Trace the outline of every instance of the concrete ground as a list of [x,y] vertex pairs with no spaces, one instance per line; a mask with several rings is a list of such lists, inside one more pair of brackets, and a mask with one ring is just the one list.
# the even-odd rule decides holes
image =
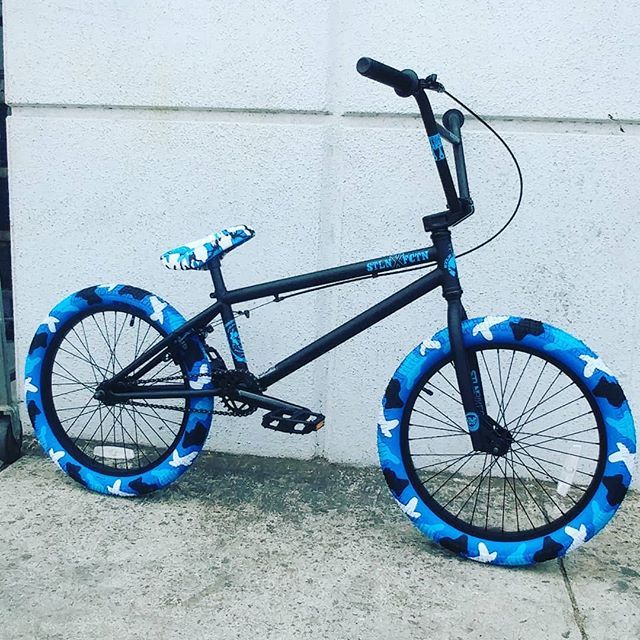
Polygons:
[[336,466],[320,460],[304,461],[205,454],[179,482],[156,495],[130,501],[92,494],[64,476],[39,453],[33,450],[0,474],[0,639],[30,639],[255,638],[312,638],[386,640],[487,638],[504,639],[636,639],[640,637],[640,496],[632,494],[608,530],[565,560],[528,568],[507,569],[461,560],[431,544],[413,528],[391,499],[378,470]]

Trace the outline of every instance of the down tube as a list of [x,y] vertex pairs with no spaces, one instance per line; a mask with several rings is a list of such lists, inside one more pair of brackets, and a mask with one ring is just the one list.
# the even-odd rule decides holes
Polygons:
[[277,364],[262,375],[259,380],[265,388],[278,381],[373,325],[441,285],[442,281],[442,271],[437,269],[408,285],[352,319]]

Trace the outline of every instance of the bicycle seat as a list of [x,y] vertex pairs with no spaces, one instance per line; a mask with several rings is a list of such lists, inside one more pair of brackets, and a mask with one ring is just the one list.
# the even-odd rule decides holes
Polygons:
[[167,268],[176,270],[203,269],[212,259],[222,256],[229,251],[255,236],[255,231],[244,225],[240,225],[222,230],[195,241],[170,250],[162,254],[161,261]]

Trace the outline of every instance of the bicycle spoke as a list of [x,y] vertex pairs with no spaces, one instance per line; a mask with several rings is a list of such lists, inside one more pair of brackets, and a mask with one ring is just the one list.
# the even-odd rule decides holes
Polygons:
[[76,382],[81,385],[90,390],[92,390],[90,386],[91,383],[87,384],[81,382],[67,369],[62,365],[60,363],[56,362],[54,366],[57,366],[63,369],[67,373],[69,377],[64,376],[54,371],[52,373],[53,375],[57,375],[67,380],[71,380]]
[[501,403],[498,397],[495,386],[484,355],[484,352],[480,351],[480,354],[486,371],[488,375],[491,387],[498,406],[499,408]]
[[[535,422],[541,419],[574,403],[583,400],[583,396],[579,396],[549,411],[534,418],[529,418],[523,423],[518,428],[522,428],[528,424]],[[519,419],[517,418],[512,421],[505,426],[509,427],[514,422]],[[518,426],[517,423],[515,428],[514,426],[514,433],[518,434],[517,433]],[[525,414],[521,414],[520,418],[521,417]]]
[[62,392],[58,394],[52,394],[52,398],[57,398],[65,396],[76,393],[79,393],[86,389],[75,389],[63,392]]
[[530,354],[516,382],[509,398],[504,408],[504,414],[505,414],[517,390],[527,368],[532,358],[532,354]]
[[520,465],[524,467],[531,475],[533,479],[547,496],[554,505],[560,512],[563,516],[566,512],[559,506],[557,504],[553,497],[549,494],[543,484],[539,481],[534,472],[529,466],[522,462],[522,458],[517,454],[519,452],[513,451],[514,456],[516,457]]
[[141,462],[141,458],[140,454],[144,455],[149,463],[154,461],[148,457],[143,447],[139,444],[138,435],[138,428],[136,416],[135,406],[132,405],[133,411],[129,411],[129,407],[125,406],[125,409],[129,414],[131,418],[134,425],[134,432],[135,436],[134,440],[137,444],[137,455],[140,464]]
[[[408,426],[422,428],[426,428],[431,430],[444,431],[452,433],[458,433],[462,430],[458,429],[448,428],[432,426],[433,425],[428,425],[410,422]],[[465,432],[466,436],[469,434]]]
[[[588,415],[592,415],[594,413],[590,410],[578,415],[549,427],[541,430],[535,434],[540,435],[558,427],[569,423],[580,418],[584,417]],[[524,438],[523,441],[529,438]],[[552,411],[548,413],[552,413]]]
[[[158,452],[158,448],[156,444],[152,441],[146,433],[145,430],[139,427],[139,431],[149,444],[156,452],[157,453]],[[129,406],[125,405],[122,405],[130,416]]]
[[[168,422],[172,422],[166,420],[161,416],[160,415],[154,407],[148,404],[148,402],[143,400],[142,402],[150,409],[151,409],[160,422],[161,422],[165,424]],[[172,432],[175,437],[176,433]]]
[[[523,413],[526,413],[530,401],[533,396],[546,367],[548,363],[545,361],[542,367],[534,385],[526,401]],[[520,421],[519,418],[515,428],[516,431],[520,425]]]
[[[118,368],[136,358],[151,345],[162,339],[164,334],[142,317],[119,308],[91,310],[57,336],[56,352],[49,374],[51,378],[49,400],[53,405],[58,427],[68,439],[68,446],[76,447],[83,455],[95,461],[98,469],[103,467],[129,472],[155,465],[160,457],[170,448],[183,428],[188,410],[188,402],[183,399],[170,403],[177,413],[175,418],[165,409],[144,401],[140,410],[126,404],[107,405],[94,398],[95,389],[104,379],[112,377]],[[140,380],[151,387],[153,378],[175,375],[182,377],[186,372],[178,354],[175,359],[159,360]]]
[[[485,469],[488,457],[485,454],[485,458],[484,462],[483,467],[478,485],[475,491],[470,495],[475,496],[474,503],[470,520],[470,524],[473,525],[479,497],[480,495],[480,490],[485,478]],[[495,463],[495,458],[493,462]]]
[[467,454],[463,454],[459,456],[454,456],[448,459],[450,460],[439,461],[420,467],[416,467],[416,471],[422,470],[448,462],[453,461],[455,462],[472,454],[468,453]]
[[[445,471],[455,465],[459,460],[464,459],[470,460],[475,454],[475,452],[471,452],[457,458],[452,462],[442,469],[423,481],[423,484],[426,486],[429,481],[436,477],[440,475]],[[427,467],[423,467],[415,470],[423,469]],[[440,462],[435,464],[441,464]]]
[[423,440],[427,440],[445,438],[464,436],[469,435],[465,433],[454,433],[452,434],[443,434],[439,435],[427,436],[408,438],[409,441]]
[[[537,448],[552,452],[557,453],[557,449],[551,449],[551,448],[536,444],[527,444],[526,446],[522,446],[518,447],[518,450],[524,450],[532,448]],[[574,457],[590,461],[597,462],[598,460],[597,458],[593,458],[574,453],[569,454]]]
[[447,384],[452,388],[454,392],[458,394],[458,396],[461,396],[459,389],[452,383],[449,380],[442,372],[441,370],[438,370],[437,374],[444,379]]
[[[142,416],[155,419],[158,418],[158,415],[144,413],[144,412],[140,411],[140,407],[136,405],[128,405],[131,406],[135,406],[136,412]],[[170,420],[168,418],[162,417],[161,419],[163,423],[168,423],[176,425],[181,428],[182,422]]]
[[[78,440],[90,422],[91,420],[98,410],[100,405],[97,405],[93,410],[84,426],[82,428],[80,432],[76,437],[74,440],[74,444]],[[75,420],[69,428],[69,429],[75,424]]]
[[[514,478],[514,487],[517,480],[521,482],[520,483],[526,492],[533,501],[534,505],[538,508],[544,517],[547,518],[546,514],[541,508],[531,494],[528,488],[520,476],[515,469],[513,458],[513,452],[509,452],[510,456],[510,464]],[[527,510],[522,501],[520,501],[520,505],[523,509],[525,515],[531,524],[532,528],[536,528]]]
[[431,382],[427,383],[439,392],[449,398],[455,402],[460,405],[464,404],[458,399],[441,389]]
[[165,447],[169,448],[170,444],[165,441],[151,424],[145,417],[140,414],[138,414],[143,420],[151,430],[165,446]]
[[501,424],[501,420],[506,421],[506,409],[504,401],[504,393],[506,393],[512,369],[513,363],[515,357],[516,351],[511,351],[511,358],[506,378],[504,385],[504,390],[502,398],[503,404],[501,409],[498,415],[497,422]]
[[549,461],[532,456],[527,452],[520,451],[517,453],[521,453],[533,461],[539,468],[543,469],[545,474],[552,482],[557,483],[563,483],[572,488],[576,488],[583,492],[584,488],[567,481],[562,480],[552,475],[539,464],[540,461],[545,462],[549,464],[554,464]]
[[[503,492],[502,508],[501,529],[504,533],[505,516],[506,510],[506,496],[507,478],[506,465],[505,467],[504,475]],[[502,468],[498,462],[498,468],[502,473]]]
[[[486,511],[485,526],[485,530],[489,529],[488,528],[489,516],[489,511],[490,493],[491,489],[492,471],[492,466],[489,469],[489,474],[487,492]],[[497,462],[497,457],[496,460]]]
[[[549,439],[542,441],[563,440],[585,444],[592,444],[596,445],[599,443],[573,439],[569,436],[571,436],[592,431],[598,431],[596,426],[568,433],[562,436],[541,436]],[[522,432],[521,430],[520,435],[528,436],[523,438],[519,438],[516,442],[520,443],[525,442],[531,437],[539,437],[541,433],[527,432]]]
[[[460,431],[464,431],[460,425],[454,423],[450,420],[445,421],[441,420],[422,411],[414,408],[414,411],[419,414],[432,420],[434,420],[445,425],[454,427]],[[447,416],[439,411],[437,412],[441,414]]]
[[61,346],[60,345],[59,350],[64,352],[71,356],[80,360],[96,368],[100,368],[99,366],[94,364],[92,360],[88,358],[72,343],[67,340],[66,345],[74,349],[75,353],[68,351]]
[[[466,465],[472,458],[474,454],[470,454],[465,457],[462,463],[452,474],[454,473],[458,474]],[[435,490],[431,492],[431,495],[434,496],[449,482],[450,478],[448,478],[438,486]],[[431,477],[437,477],[443,470]],[[449,465],[444,469],[449,468],[454,465]]]

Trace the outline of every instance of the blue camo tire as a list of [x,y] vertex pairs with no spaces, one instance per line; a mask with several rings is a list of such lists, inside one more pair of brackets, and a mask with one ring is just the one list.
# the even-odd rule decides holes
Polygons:
[[622,501],[631,482],[636,450],[635,429],[629,405],[619,384],[599,358],[582,342],[561,330],[542,322],[506,316],[488,316],[468,320],[463,323],[464,345],[469,348],[478,347],[491,343],[499,346],[519,346],[544,358],[553,358],[580,379],[600,412],[606,435],[606,458],[600,481],[587,504],[572,518],[547,535],[525,539],[496,540],[489,537],[478,537],[456,528],[434,512],[411,481],[410,462],[403,458],[402,426],[406,411],[410,413],[407,403],[414,389],[426,374],[452,358],[447,328],[420,344],[404,359],[392,377],[382,402],[377,432],[377,441],[380,463],[387,483],[395,500],[412,523],[428,538],[463,557],[483,562],[504,565],[527,565],[561,557],[580,546],[597,534],[612,518]]
[[[190,399],[185,406],[186,419],[176,439],[154,466],[147,467],[140,473],[127,473],[122,470],[99,471],[62,443],[55,425],[57,419],[47,411],[43,393],[48,382],[43,377],[43,364],[56,337],[90,308],[109,310],[130,311],[137,314],[164,335],[179,328],[185,321],[182,315],[164,300],[149,292],[127,285],[117,284],[90,287],[72,294],[56,305],[38,328],[30,346],[25,366],[25,401],[28,414],[36,436],[43,450],[60,470],[90,490],[103,494],[125,497],[144,495],[167,486],[181,476],[190,466],[205,442],[211,425],[211,414],[195,412],[193,408],[210,412],[213,408],[213,398]],[[211,363],[201,339],[190,335],[186,340],[183,363],[191,376],[202,382],[202,388],[211,388]]]

